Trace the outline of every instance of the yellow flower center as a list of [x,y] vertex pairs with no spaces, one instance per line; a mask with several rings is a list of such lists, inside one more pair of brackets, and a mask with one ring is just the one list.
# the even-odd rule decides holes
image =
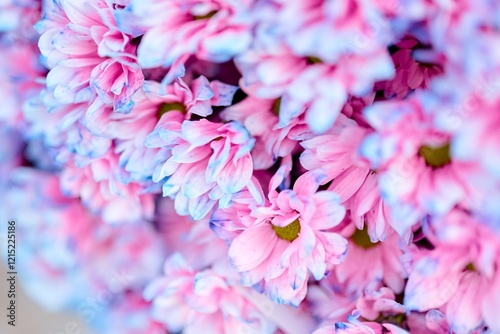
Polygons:
[[476,269],[473,263],[472,262],[468,264],[465,268],[466,270],[474,272],[476,271]]
[[280,107],[281,103],[281,97],[277,99],[273,102],[272,109],[274,115],[279,116]]
[[434,168],[439,168],[444,166],[451,162],[450,151],[450,144],[448,143],[443,145],[435,147],[424,145],[419,149],[419,154],[424,158],[427,165]]
[[291,242],[298,238],[299,235],[301,230],[301,226],[299,220],[297,219],[293,221],[293,222],[286,226],[282,227],[272,225],[273,230],[274,230],[278,237],[284,240],[290,241]]
[[320,58],[313,56],[308,56],[306,59],[309,65],[310,64],[315,64],[322,63],[322,60]]
[[355,233],[351,236],[352,241],[358,246],[362,248],[367,249],[371,248],[377,245],[379,243],[377,242],[375,243],[371,242],[371,240],[368,234],[367,227],[365,223],[365,228],[364,226],[363,230],[356,229]]
[[200,15],[196,15],[194,16],[194,20],[199,20],[208,19],[214,16],[217,12],[218,11],[214,10],[207,13],[208,14]]
[[158,120],[163,115],[166,113],[174,110],[179,111],[182,113],[186,113],[186,108],[184,104],[179,102],[172,102],[170,103],[165,103],[161,104],[158,108],[157,114]]

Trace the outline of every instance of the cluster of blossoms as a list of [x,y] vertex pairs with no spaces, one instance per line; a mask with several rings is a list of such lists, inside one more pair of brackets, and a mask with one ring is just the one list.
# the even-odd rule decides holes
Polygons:
[[29,295],[50,310],[75,310],[96,332],[110,334],[220,333],[363,334],[402,333],[433,334],[500,333],[500,50],[500,2],[487,0],[15,0],[0,1],[0,130],[1,216],[16,219],[20,241],[19,270]]

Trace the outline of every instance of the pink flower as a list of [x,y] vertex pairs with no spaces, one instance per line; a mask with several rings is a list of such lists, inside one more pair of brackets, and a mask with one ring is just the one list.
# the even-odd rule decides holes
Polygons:
[[118,112],[129,112],[133,104],[130,100],[131,96],[141,87],[144,78],[141,70],[135,59],[136,46],[132,42],[132,37],[119,31],[113,17],[114,8],[100,0],[91,0],[83,1],[69,0],[47,5],[45,18],[37,24],[37,29],[41,35],[39,42],[40,49],[47,65],[51,70],[47,76],[47,87],[54,92],[56,99],[62,103],[70,104],[84,102],[90,102],[89,113],[93,112],[103,104],[112,105],[114,110]]
[[305,149],[300,158],[301,164],[308,170],[320,169],[327,175],[323,183],[328,184],[328,190],[333,191],[339,194],[343,203],[349,211],[358,229],[362,229],[366,223],[372,241],[383,240],[393,231],[391,225],[395,224],[391,219],[390,209],[386,206],[378,188],[378,176],[376,171],[372,170],[370,164],[358,154],[358,149],[362,141],[371,131],[367,128],[360,126],[354,121],[341,114],[332,129],[328,133],[300,142]]
[[385,241],[373,243],[368,235],[366,230],[359,230],[355,228],[349,240],[348,251],[344,262],[335,267],[333,270],[339,282],[344,285],[345,290],[351,293],[358,292],[370,287],[377,283],[383,282],[396,293],[401,293],[404,288],[404,281],[407,275],[401,261],[403,252],[399,244],[399,239],[396,233],[392,233]]
[[116,146],[114,152],[120,155],[120,166],[130,173],[133,180],[143,183],[151,191],[155,191],[154,186],[150,184],[156,165],[155,156],[164,154],[159,148],[146,147],[145,143],[147,137],[155,128],[161,118],[181,121],[189,118],[194,114],[201,116],[207,116],[213,113],[212,106],[225,106],[231,103],[236,88],[217,81],[209,82],[205,77],[201,76],[188,84],[179,78],[174,84],[163,87],[159,83],[152,81],[145,81],[143,88],[132,97],[134,107],[129,114],[114,113],[107,109],[103,109],[86,118],[84,124],[94,134],[114,139]]
[[158,278],[150,283],[144,292],[145,299],[152,302],[153,318],[163,323],[168,330],[173,332],[198,333],[202,332],[213,333],[236,333],[240,330],[251,333],[268,333],[276,331],[276,326],[262,315],[250,301],[245,297],[244,289],[231,285],[231,280],[225,277],[213,269],[196,270],[190,267],[180,254],[174,254],[167,261],[165,265],[165,276]]
[[305,121],[315,133],[324,133],[332,126],[348,99],[349,94],[360,96],[367,94],[374,87],[358,74],[377,70],[374,76],[380,80],[390,78],[392,74],[392,65],[385,52],[380,52],[370,55],[372,64],[365,59],[355,55],[343,56],[334,64],[312,58],[298,56],[277,40],[278,46],[272,48],[257,44],[249,51],[235,59],[237,65],[243,75],[240,85],[244,91],[255,97],[268,99],[281,97],[281,103],[279,111],[279,127],[287,126],[298,116],[305,114]]
[[365,116],[377,132],[368,135],[360,147],[361,155],[369,159],[373,168],[379,176],[379,184],[385,204],[390,207],[393,220],[399,222],[392,227],[401,235],[408,232],[412,226],[427,214],[440,216],[445,214],[458,204],[467,205],[468,200],[474,202],[475,191],[467,181],[471,175],[478,175],[481,171],[480,166],[472,162],[463,162],[455,159],[452,148],[454,144],[452,134],[436,128],[435,120],[438,110],[427,110],[425,105],[414,98],[403,101],[377,103],[365,110]]
[[246,129],[237,122],[232,122],[224,124],[214,123],[204,119],[197,121],[185,121],[181,124],[182,120],[168,121],[173,117],[184,117],[179,112],[177,116],[162,118],[146,141],[146,146],[156,148],[166,148],[158,158],[158,166],[153,176],[153,181],[159,182],[168,177],[163,184],[163,196],[175,199],[176,212],[181,215],[190,215],[196,220],[203,218],[209,213],[217,202],[223,207],[228,207],[234,195],[247,186],[251,187],[253,167],[250,152],[255,142],[250,136]]
[[[143,220],[148,220],[152,219],[154,211],[154,202],[153,195],[145,194],[140,184],[135,182],[129,182],[127,173],[120,168],[118,162],[118,156],[109,151],[105,155],[81,166],[76,165],[74,160],[69,161],[63,169],[61,173],[61,185],[65,194],[72,197],[80,197],[85,206],[93,213],[101,215],[103,220],[110,223],[131,223]],[[126,211],[122,210],[124,206],[128,209]]]
[[193,54],[200,59],[215,62],[224,62],[246,49],[251,40],[251,33],[249,27],[241,20],[236,20],[237,11],[242,10],[246,5],[240,2],[237,6],[231,1],[223,0],[212,0],[205,2],[176,0],[160,1],[156,0],[138,1],[132,0],[130,6],[125,8],[123,13],[117,13],[121,28],[137,36],[144,34],[138,50],[138,60],[143,68],[166,67],[171,67],[171,73],[165,78],[165,83],[169,83],[174,78],[172,71],[178,73],[184,62]]
[[500,329],[500,323],[494,315],[499,306],[500,286],[499,261],[500,257],[499,238],[498,234],[463,211],[457,209],[440,219],[431,222],[432,233],[428,233],[428,237],[435,248],[428,250],[413,251],[413,266],[405,291],[405,306],[410,310],[425,311],[438,308],[444,313],[451,330],[460,333],[470,332],[485,324],[494,331]]
[[279,192],[275,189],[282,183],[288,167],[282,166],[270,182],[268,200],[263,207],[251,201],[249,216],[238,214],[234,215],[221,213],[213,215],[210,223],[222,230],[238,228],[239,233],[232,241],[229,251],[229,257],[234,268],[242,274],[242,284],[247,286],[258,285],[276,302],[297,305],[304,299],[307,289],[307,282],[311,273],[317,281],[322,279],[333,264],[339,264],[344,259],[347,243],[339,234],[326,231],[341,222],[346,210],[340,205],[340,199],[336,194],[326,191],[315,192],[325,175],[313,172],[303,175],[296,182],[293,188]]

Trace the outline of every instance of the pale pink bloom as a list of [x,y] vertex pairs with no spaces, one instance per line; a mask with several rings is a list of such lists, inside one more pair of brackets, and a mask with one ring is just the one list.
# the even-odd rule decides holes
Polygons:
[[305,114],[305,121],[315,133],[324,133],[331,127],[347,101],[349,95],[362,96],[368,94],[373,87],[373,82],[366,79],[373,75],[377,80],[390,79],[393,74],[393,66],[386,51],[376,51],[369,56],[370,61],[363,57],[355,55],[343,55],[334,63],[323,62],[310,57],[296,55],[278,39],[276,45],[268,46],[263,43],[255,43],[249,51],[234,59],[243,76],[240,80],[240,85],[245,92],[253,96],[266,99],[281,98],[281,103],[279,111],[279,127],[285,127],[300,115]]
[[323,183],[328,185],[328,190],[338,193],[356,225],[361,230],[366,223],[370,237],[373,241],[384,240],[392,231],[391,224],[396,224],[391,219],[390,210],[385,204],[378,187],[378,174],[371,168],[370,163],[359,155],[358,148],[366,136],[373,131],[368,128],[359,126],[355,121],[344,116],[340,115],[333,127],[328,133],[300,142],[305,149],[300,158],[302,166],[309,170],[321,169],[327,175]]
[[153,181],[162,182],[163,196],[175,199],[175,207],[178,214],[183,215],[191,215],[196,221],[207,215],[218,202],[221,207],[227,207],[231,204],[232,196],[247,186],[253,187],[251,178],[253,171],[253,165],[250,153],[255,141],[241,124],[234,122],[224,124],[211,122],[205,119],[197,121],[183,121],[183,114],[178,113],[177,118],[182,117],[180,120],[171,121],[165,117],[161,118],[154,131],[146,138],[146,146],[154,148],[165,148],[157,158],[157,167],[153,175]]
[[161,149],[146,147],[145,143],[147,137],[155,128],[162,117],[171,120],[175,119],[180,122],[185,119],[189,119],[192,115],[205,116],[212,114],[212,106],[225,106],[231,103],[236,87],[224,84],[218,81],[209,82],[205,77],[201,76],[188,84],[181,79],[177,79],[172,85],[164,86],[152,81],[145,81],[142,89],[137,92],[132,99],[134,106],[130,113],[125,114],[112,112],[108,109],[102,109],[85,119],[84,124],[94,134],[114,139],[115,145],[114,152],[120,155],[120,166],[130,173],[133,180],[144,183],[146,187],[152,191],[155,187],[150,184],[157,163],[154,157],[162,154]]
[[499,307],[500,285],[500,275],[498,270],[500,256],[499,237],[497,232],[493,231],[476,219],[463,211],[456,209],[444,217],[431,222],[433,232],[428,234],[429,239],[435,248],[428,250],[414,251],[412,269],[405,291],[405,305],[409,310],[424,311],[439,308],[444,313],[451,330],[460,333],[470,332],[485,324],[494,332],[500,330],[500,323],[495,314]]
[[[390,19],[398,10],[399,5],[396,1],[364,0],[356,0],[341,2],[333,2],[318,0],[302,0],[290,2],[279,0],[269,2],[281,5],[269,10],[271,15],[262,17],[260,24],[269,29],[262,29],[265,33],[278,35],[291,47],[295,54],[305,57],[315,56],[329,63],[336,63],[343,55],[350,54],[365,56],[384,50],[394,39]],[[258,20],[261,9],[256,14]],[[373,61],[368,56],[365,61]]]
[[311,138],[313,134],[305,122],[302,116],[293,119],[290,124],[284,127],[280,127],[277,113],[280,106],[280,100],[260,99],[250,96],[241,102],[225,109],[220,115],[223,120],[235,120],[243,124],[250,134],[256,140],[252,155],[255,170],[266,169],[270,168],[280,157],[288,157],[298,152],[300,140]]
[[[377,284],[382,282],[390,288],[396,293],[400,293],[404,290],[405,279],[407,276],[405,269],[401,263],[401,258],[403,253],[397,233],[392,233],[385,241],[373,243],[365,230],[359,230],[353,226],[350,239],[349,240],[348,251],[344,262],[334,267],[333,272],[348,293],[358,293]],[[346,235],[345,231],[341,234]]]
[[84,102],[90,102],[89,113],[93,112],[103,104],[112,105],[115,111],[122,112],[129,112],[133,104],[130,99],[134,92],[140,88],[144,78],[141,70],[135,59],[136,46],[132,41],[132,37],[118,30],[113,15],[114,9],[112,5],[100,0],[93,0],[83,1],[69,0],[55,2],[51,5],[47,5],[45,16],[37,25],[37,29],[41,35],[39,42],[39,46],[46,64],[51,70],[47,76],[47,87],[54,92],[56,99],[62,103],[70,104]]
[[247,216],[230,210],[226,213],[214,214],[211,221],[219,230],[238,231],[229,235],[235,236],[228,251],[232,266],[242,274],[242,284],[248,286],[257,285],[276,302],[297,305],[304,299],[310,274],[317,280],[322,279],[333,265],[339,264],[344,259],[347,245],[346,240],[336,233],[326,231],[342,222],[346,210],[340,205],[340,199],[336,194],[326,191],[315,192],[325,175],[315,172],[307,173],[299,178],[292,189],[287,189],[280,192],[276,190],[283,181],[289,167],[283,165],[270,182],[268,200],[262,207],[253,201],[245,202],[251,213]]
[[409,100],[376,103],[365,110],[365,115],[369,123],[375,128],[376,132],[368,134],[359,149],[361,154],[371,162],[371,168],[377,171],[381,193],[385,204],[390,207],[393,221],[399,222],[392,227],[401,235],[407,233],[411,227],[427,214],[443,216],[457,204],[467,205],[467,201],[473,201],[475,192],[467,181],[470,176],[480,173],[480,166],[474,162],[465,162],[455,159],[452,148],[454,144],[452,134],[435,128],[435,117],[440,110],[427,110],[425,105],[413,96]]
[[[140,184],[135,182],[128,182],[129,175],[119,167],[119,157],[109,150],[104,156],[94,159],[90,163],[80,166],[76,165],[73,159],[68,162],[64,167],[61,173],[61,185],[65,194],[72,197],[80,197],[85,206],[93,213],[101,216],[104,221],[111,223],[131,223],[143,220],[148,220],[152,219],[154,211],[154,200],[153,195],[144,193]],[[127,207],[127,211],[122,209]]]
[[182,70],[183,64],[192,54],[200,59],[215,62],[225,62],[246,49],[251,41],[251,30],[244,20],[236,20],[237,12],[245,9],[246,5],[243,1],[236,3],[226,0],[211,0],[206,2],[177,0],[160,1],[156,0],[133,0],[130,5],[117,15],[121,28],[137,36],[144,34],[138,49],[138,60],[143,68],[166,67],[171,67],[170,74],[164,79],[167,84]]
[[200,333],[237,333],[241,330],[250,333],[273,333],[277,328],[270,320],[265,318],[251,302],[245,297],[245,288],[234,286],[234,281],[225,277],[213,269],[196,270],[190,267],[180,254],[174,254],[165,262],[164,276],[158,278],[150,283],[144,292],[145,299],[152,302],[152,310],[154,319],[163,323],[170,332],[181,332],[189,334]]

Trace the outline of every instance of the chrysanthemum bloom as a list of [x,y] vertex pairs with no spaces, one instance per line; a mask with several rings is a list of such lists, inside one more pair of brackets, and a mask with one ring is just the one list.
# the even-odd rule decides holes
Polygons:
[[195,0],[169,0],[165,1],[151,0],[133,0],[122,12],[116,13],[121,28],[137,36],[144,34],[138,49],[138,60],[143,68],[166,67],[172,67],[164,82],[169,83],[182,70],[183,64],[192,54],[200,59],[215,62],[223,62],[227,61],[247,48],[251,40],[251,31],[249,26],[245,23],[244,18],[236,20],[239,11],[243,11],[247,7],[244,2],[235,3],[227,0],[213,0],[202,2]]
[[224,109],[220,116],[224,120],[235,120],[243,124],[250,134],[256,140],[252,155],[255,170],[268,169],[281,157],[291,158],[291,155],[298,152],[299,147],[299,141],[310,138],[313,134],[305,122],[303,115],[292,120],[289,125],[282,127],[278,126],[279,120],[278,116],[280,105],[280,99],[260,99],[250,96],[241,102]]
[[[90,162],[83,165],[76,165],[74,159],[70,160],[64,167],[61,173],[61,184],[63,191],[67,196],[76,197],[80,197],[85,206],[93,213],[101,216],[104,221],[111,223],[131,223],[143,220],[151,220],[154,213],[154,199],[152,194],[145,194],[140,184],[135,182],[129,182],[128,178],[130,177],[123,169],[119,167],[119,157],[109,150],[105,155]],[[128,210],[122,210],[125,206]]]
[[442,219],[432,220],[430,228],[434,231],[427,236],[435,248],[431,250],[415,250],[413,256],[413,268],[406,287],[404,304],[410,310],[425,311],[438,308],[442,310],[452,331],[458,333],[467,333],[486,325],[494,332],[500,331],[500,322],[497,316],[500,298],[500,252],[498,231],[493,231],[485,224],[461,210],[456,209]]
[[[305,114],[305,121],[315,133],[324,133],[332,126],[347,100],[349,95],[362,96],[369,93],[375,80],[391,79],[394,71],[393,65],[386,51],[377,51],[366,58],[356,55],[343,55],[334,63],[329,63],[315,57],[298,56],[280,40],[276,40],[270,47],[262,42],[256,41],[250,50],[234,59],[243,76],[240,80],[240,85],[244,91],[253,96],[266,99],[276,99],[281,97],[281,102],[279,110],[279,127],[285,127],[300,115]],[[368,81],[366,77],[374,77],[373,81]]]
[[130,334],[144,333],[149,334],[165,334],[164,326],[159,322],[153,320],[151,313],[151,304],[145,301],[139,293],[135,291],[131,291],[117,295],[105,308],[102,313],[96,314],[97,318],[89,324],[96,332],[104,334],[113,334],[115,333]]
[[[211,122],[205,119],[197,121],[184,121],[181,125],[179,120],[171,122],[164,116],[146,140],[146,146],[154,148],[166,147],[165,154],[159,157],[157,171],[153,176],[153,181],[163,183],[163,196],[175,199],[175,207],[178,214],[183,215],[190,215],[196,220],[203,218],[209,213],[217,202],[223,207],[229,206],[234,195],[246,186],[255,187],[252,180],[253,166],[250,151],[253,147],[255,140],[251,138],[248,132],[241,124],[234,122],[224,124]],[[178,117],[183,117],[182,113],[177,113]],[[167,177],[166,182],[161,181]]]
[[343,203],[349,211],[354,222],[359,229],[363,229],[366,224],[371,241],[375,242],[379,240],[385,240],[392,231],[392,222],[390,211],[382,199],[378,185],[378,175],[375,170],[371,169],[370,163],[359,155],[358,150],[361,143],[368,134],[372,132],[369,128],[359,126],[355,121],[344,116],[340,115],[333,127],[328,133],[300,142],[305,149],[300,158],[302,166],[309,170],[322,169],[326,175],[323,182],[328,185],[328,190],[333,191],[339,194]]
[[247,300],[242,292],[243,288],[231,285],[231,280],[222,275],[213,269],[196,270],[190,267],[180,254],[173,254],[165,264],[165,275],[151,282],[144,292],[145,299],[152,302],[153,317],[158,321],[164,323],[167,329],[172,332],[197,333],[237,333],[241,331],[252,333],[271,333],[276,330],[276,326],[262,315],[252,303]]
[[251,14],[256,23],[256,36],[249,50],[235,57],[235,61],[243,76],[239,85],[249,94],[259,98],[282,98],[280,113],[280,126],[287,126],[292,119],[304,113],[307,123],[315,133],[323,133],[331,127],[350,95],[361,97],[370,93],[376,81],[391,79],[394,74],[394,67],[387,49],[392,37],[387,20],[371,1],[352,1],[344,3],[331,3],[320,0],[287,2],[269,1],[254,7]]
[[232,266],[242,274],[242,284],[248,286],[256,285],[276,302],[297,305],[303,300],[307,291],[307,282],[311,273],[316,280],[322,279],[333,265],[338,264],[344,259],[347,248],[347,241],[338,234],[327,231],[340,223],[345,214],[345,208],[340,205],[340,198],[335,193],[327,191],[316,192],[324,176],[317,172],[311,172],[299,177],[292,189],[277,191],[285,176],[289,167],[283,165],[270,181],[268,199],[263,206],[251,202],[247,204],[251,210],[248,216],[240,215],[237,211],[233,216],[225,214],[214,214],[211,223],[222,230],[226,229],[230,231],[236,228],[240,233],[232,240],[229,250],[229,256]]
[[359,293],[368,288],[372,289],[380,283],[383,283],[390,288],[397,294],[403,291],[407,274],[401,262],[401,258],[403,254],[397,233],[392,233],[385,241],[372,243],[366,229],[360,230],[353,228],[351,236],[349,240],[348,251],[344,262],[334,268],[332,274],[334,273],[347,292],[352,293]]
[[319,329],[314,332],[314,334],[384,334],[388,333],[395,334],[409,334],[407,331],[401,328],[390,323],[385,323],[381,324],[376,322],[364,322],[357,320],[357,316],[349,316],[349,322],[339,322],[332,326],[327,326]]
[[180,124],[184,119],[189,119],[192,115],[205,116],[212,114],[212,106],[226,106],[230,104],[237,88],[215,80],[210,83],[205,77],[201,76],[188,83],[181,79],[177,79],[172,85],[162,86],[158,83],[153,81],[145,81],[142,89],[136,92],[132,99],[134,106],[129,114],[114,113],[109,110],[99,111],[85,119],[85,124],[93,134],[113,139],[115,144],[114,152],[120,155],[120,165],[131,174],[132,180],[144,183],[146,188],[153,190],[150,183],[157,163],[156,156],[163,156],[161,149],[148,147],[145,144],[147,136],[153,131],[158,124],[172,121],[176,121]]
[[261,6],[257,8],[255,15],[265,35],[278,36],[290,46],[294,53],[304,57],[315,56],[327,62],[334,63],[346,54],[369,55],[385,49],[393,41],[394,35],[391,29],[392,18],[398,13],[400,5],[397,1],[361,0],[355,0],[344,2],[333,2],[321,0],[302,0],[290,2],[278,1],[269,1],[267,7]]
[[37,25],[37,29],[40,34],[39,46],[47,66],[51,69],[47,77],[47,87],[54,92],[56,99],[62,103],[70,104],[84,102],[90,102],[89,113],[93,112],[103,104],[112,105],[115,111],[127,113],[133,105],[130,99],[134,92],[140,88],[144,78],[140,67],[135,60],[136,45],[132,42],[132,37],[122,32],[117,27],[112,13],[116,10],[112,4],[99,0],[80,1],[76,0],[63,1],[47,2],[44,8],[45,16]]
[[435,123],[435,117],[440,110],[426,110],[424,105],[415,97],[405,101],[377,103],[365,110],[366,118],[376,131],[366,137],[360,148],[361,155],[369,159],[372,167],[379,176],[379,184],[385,204],[390,207],[393,219],[398,224],[393,224],[393,228],[401,235],[409,231],[411,227],[427,214],[440,216],[445,214],[457,204],[465,204],[469,200],[473,201],[474,190],[468,185],[467,180],[470,176],[479,173],[480,167],[477,163],[460,161],[454,158],[451,148],[454,144],[452,135],[448,132],[437,129]]

